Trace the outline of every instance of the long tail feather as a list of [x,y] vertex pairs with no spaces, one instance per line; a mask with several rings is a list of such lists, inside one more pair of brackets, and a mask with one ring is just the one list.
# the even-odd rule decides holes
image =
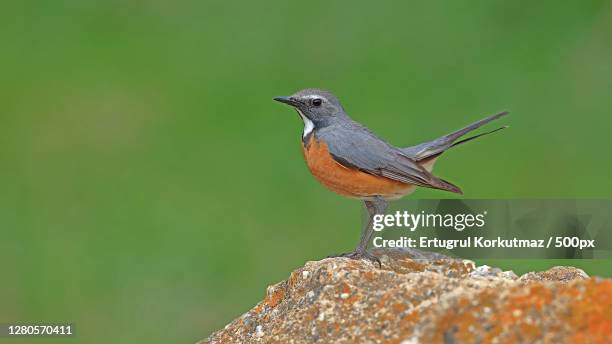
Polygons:
[[497,131],[506,128],[506,126],[484,133],[480,134],[455,142],[455,141],[469,132],[474,130],[490,122],[508,114],[508,112],[504,111],[480,120],[458,130],[437,139],[411,147],[403,148],[402,151],[407,156],[417,161],[420,161],[434,157],[442,153],[452,147],[472,140],[477,138]]
[[453,143],[451,146],[452,147],[465,143],[477,138],[505,129],[509,127],[509,125],[505,125],[505,126],[500,127],[493,130],[475,135],[461,140]]

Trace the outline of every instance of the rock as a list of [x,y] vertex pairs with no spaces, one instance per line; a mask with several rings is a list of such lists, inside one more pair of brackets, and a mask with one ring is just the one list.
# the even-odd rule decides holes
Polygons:
[[566,283],[578,279],[588,279],[589,277],[584,271],[578,268],[572,267],[561,266],[557,266],[543,272],[530,272],[525,274],[521,276],[519,280],[524,282],[541,281],[553,281],[564,282]]
[[252,309],[200,343],[350,343],[359,342],[382,343],[565,343],[612,343],[612,280],[588,277],[582,270],[569,267],[556,267],[544,272],[525,274],[519,278],[512,272],[484,266],[478,267],[471,261],[450,258],[438,254],[409,250],[379,251],[374,252],[382,260],[382,269],[368,261],[340,258],[331,258],[310,262],[291,273],[287,280],[268,287],[266,297]]

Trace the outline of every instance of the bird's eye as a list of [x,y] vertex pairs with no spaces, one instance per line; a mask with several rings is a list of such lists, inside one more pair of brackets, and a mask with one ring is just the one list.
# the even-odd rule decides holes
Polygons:
[[322,103],[322,99],[318,98],[316,98],[312,100],[312,104],[315,106],[320,106]]

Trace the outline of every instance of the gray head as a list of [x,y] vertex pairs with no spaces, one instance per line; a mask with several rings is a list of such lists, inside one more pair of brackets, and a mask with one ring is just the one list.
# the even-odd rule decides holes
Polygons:
[[276,97],[274,100],[291,105],[296,109],[304,121],[305,125],[304,133],[307,134],[315,127],[323,126],[340,117],[344,118],[346,115],[339,101],[332,93],[317,89],[304,89],[290,96]]

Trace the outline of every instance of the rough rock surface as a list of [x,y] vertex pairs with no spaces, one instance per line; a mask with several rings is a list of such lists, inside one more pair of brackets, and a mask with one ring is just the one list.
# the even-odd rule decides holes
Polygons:
[[472,261],[453,259],[437,254],[414,251],[377,251],[377,255],[382,258],[382,268],[367,261],[352,260],[345,258],[332,258],[311,262],[291,273],[288,279],[268,288],[266,297],[252,309],[200,343],[402,343],[406,344],[423,343],[612,343],[612,280],[588,277],[582,270],[571,267],[556,267],[544,272],[526,274],[518,278],[514,273],[484,266],[476,267]]

